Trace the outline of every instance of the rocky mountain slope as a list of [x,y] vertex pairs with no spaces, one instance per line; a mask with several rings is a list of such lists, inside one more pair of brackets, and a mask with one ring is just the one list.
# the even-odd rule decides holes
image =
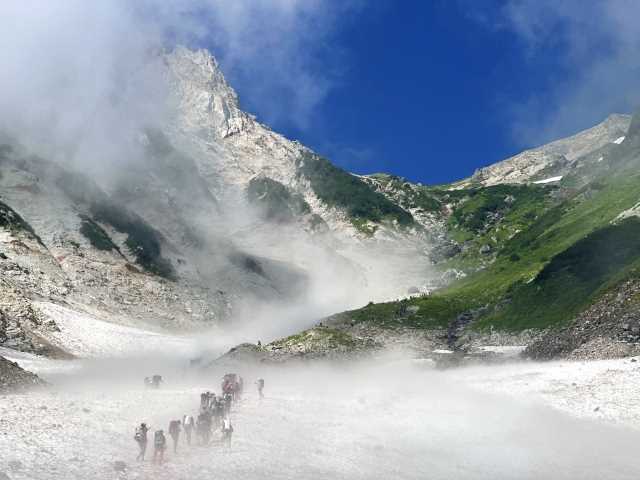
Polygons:
[[[637,127],[625,115],[614,115],[590,130],[516,156],[454,185],[425,186],[384,174],[357,176],[344,171],[309,149],[270,130],[240,108],[238,98],[209,52],[178,48],[161,56],[168,92],[168,116],[125,139],[112,139],[128,146],[128,155],[97,166],[86,158],[66,158],[64,151],[51,152],[24,139],[0,136],[0,287],[0,345],[61,357],[69,354],[47,341],[56,330],[57,306],[102,320],[151,329],[190,330],[225,324],[232,320],[272,321],[260,315],[266,304],[271,312],[291,309],[302,327],[317,317],[370,302],[412,296],[411,305],[401,304],[374,316],[369,325],[400,313],[402,328],[448,330],[448,322],[460,315],[476,320],[515,286],[520,279],[534,277],[553,257],[586,234],[619,216],[634,216],[638,201],[632,175],[609,176],[611,172],[634,171]],[[540,239],[556,228],[568,230],[549,242]],[[450,288],[432,297],[422,297],[453,282]],[[374,303],[363,310],[365,316],[381,307]],[[377,335],[365,335],[366,342],[378,344]],[[456,328],[464,330],[467,321],[459,320]],[[543,253],[529,254],[540,243]]]
[[0,136],[0,239],[1,299],[0,345],[61,356],[44,340],[47,331],[56,328],[56,318],[38,308],[35,301],[61,305],[102,319],[128,325],[183,330],[221,325],[235,317],[255,317],[259,305],[286,305],[325,313],[375,299],[394,298],[416,285],[422,288],[438,282],[427,253],[433,239],[428,230],[407,211],[353,175],[338,168],[309,149],[274,132],[240,109],[237,96],[226,82],[214,58],[208,52],[179,49],[161,54],[169,93],[167,118],[127,137],[111,139],[127,146],[125,158],[108,159],[97,165],[89,158],[70,157],[66,151],[53,151],[26,138]]
[[[578,155],[571,159],[572,165],[552,182],[511,184],[512,177],[493,176],[493,180],[507,182],[486,186],[471,179],[451,186],[433,187],[412,184],[396,177],[375,174],[368,179],[380,191],[416,215],[421,214],[440,224],[445,241],[431,253],[441,255],[440,264],[460,273],[447,287],[427,295],[419,293],[401,301],[369,305],[324,321],[325,325],[335,322],[341,326],[343,343],[356,342],[377,336],[393,340],[413,336],[417,339],[425,337],[435,340],[430,348],[418,339],[412,349],[424,356],[438,356],[439,349],[469,354],[486,344],[523,349],[528,345],[525,355],[537,358],[608,358],[637,354],[640,344],[637,321],[638,311],[636,286],[640,257],[637,240],[640,229],[637,204],[640,197],[640,115],[635,115],[631,121],[622,116],[613,116],[594,129],[562,141],[551,148],[542,147],[536,150],[549,152],[561,147],[565,154]],[[584,141],[595,138],[594,148],[586,148]],[[626,131],[618,131],[621,121],[630,123]],[[318,355],[312,346],[306,346],[311,355]],[[602,133],[608,140],[602,145]]]
[[615,114],[610,116],[601,123],[591,128],[570,137],[558,140],[538,148],[525,151],[515,156],[476,171],[470,179],[456,184],[456,188],[472,185],[488,186],[507,183],[516,184],[538,181],[543,181],[549,178],[565,175],[579,165],[579,159],[583,159],[591,153],[613,143],[618,144],[623,141],[631,119],[628,115]]
[[32,388],[45,385],[45,383],[37,376],[22,369],[15,363],[8,360],[3,357],[0,357],[0,394],[13,393],[19,391],[23,391]]

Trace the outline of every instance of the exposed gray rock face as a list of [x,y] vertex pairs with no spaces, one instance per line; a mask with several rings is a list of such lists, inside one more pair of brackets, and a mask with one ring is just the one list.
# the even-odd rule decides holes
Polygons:
[[631,116],[627,115],[613,114],[599,124],[570,137],[559,140],[537,148],[525,151],[515,156],[476,171],[470,179],[456,184],[461,187],[472,184],[487,186],[505,183],[525,183],[535,180],[545,180],[539,176],[546,172],[548,177],[559,176],[568,171],[579,158],[589,154],[611,143],[621,140],[626,134],[631,121]]
[[19,365],[4,358],[5,357],[0,357],[0,394],[15,393],[39,386],[43,386],[46,384],[39,377],[20,368]]
[[[270,130],[240,109],[236,93],[225,80],[214,58],[207,52],[179,48],[164,56],[173,114],[167,124],[133,134],[135,155],[120,169],[103,176],[88,177],[76,164],[65,163],[62,154],[39,158],[18,139],[0,138],[0,202],[7,207],[0,211],[0,312],[0,344],[30,352],[51,353],[37,331],[55,327],[55,319],[39,312],[33,301],[57,303],[103,320],[151,328],[195,329],[227,321],[239,305],[268,301],[272,304],[304,301],[310,287],[325,289],[338,278],[364,295],[360,300],[346,291],[330,301],[342,308],[372,299],[391,298],[404,290],[404,283],[417,284],[431,274],[423,232],[380,228],[373,239],[362,236],[344,210],[324,204],[299,172],[301,156],[312,151]],[[285,225],[274,225],[248,205],[247,188],[255,178],[268,178],[283,186],[305,208]],[[398,263],[396,275],[388,267]]]
[[616,358],[640,354],[640,310],[637,303],[640,298],[640,283],[637,279],[627,281],[618,286],[577,317],[569,326],[556,330],[550,330],[538,340],[530,344],[524,352],[526,356],[535,359],[553,359],[562,358],[585,359]]

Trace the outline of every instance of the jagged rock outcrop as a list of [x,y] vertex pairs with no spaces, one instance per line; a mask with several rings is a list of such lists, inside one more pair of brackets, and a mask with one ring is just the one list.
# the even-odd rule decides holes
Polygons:
[[5,358],[0,356],[0,394],[14,393],[24,391],[33,388],[46,385],[47,384],[37,376],[24,370],[16,363],[10,361]]

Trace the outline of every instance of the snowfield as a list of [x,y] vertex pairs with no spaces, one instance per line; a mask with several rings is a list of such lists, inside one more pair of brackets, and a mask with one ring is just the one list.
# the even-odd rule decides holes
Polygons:
[[43,332],[43,336],[51,343],[76,356],[84,358],[89,357],[107,358],[112,357],[153,355],[168,351],[173,355],[189,355],[193,350],[194,342],[186,337],[180,337],[107,322],[95,318],[87,314],[83,314],[63,306],[47,302],[33,302],[48,318],[54,320],[60,331],[55,332]]
[[[72,362],[76,367],[69,371],[67,361],[31,363],[41,375],[56,385],[52,390],[0,397],[0,470],[13,480],[160,479],[258,478],[295,479],[341,478],[356,479],[543,479],[636,479],[640,469],[637,447],[640,441],[640,366],[629,360],[583,363],[527,363],[437,371],[412,362],[382,362],[374,366],[331,365],[244,369],[247,391],[243,400],[235,405],[231,416],[235,430],[232,448],[228,451],[217,442],[207,447],[180,448],[177,454],[168,451],[166,464],[136,463],[137,448],[133,439],[134,426],[144,420],[153,428],[167,428],[169,420],[197,411],[200,391],[218,389],[222,370],[198,374],[186,368],[182,360],[162,357],[146,361],[90,359]],[[167,382],[160,390],[147,390],[141,387],[141,377],[157,372],[164,374]],[[265,399],[259,401],[252,384],[259,377],[266,378]],[[118,474],[112,466],[117,460],[127,463],[127,472]]]
[[591,419],[609,423],[623,425],[640,430],[640,358],[629,358],[612,360],[538,363],[530,362],[515,363],[498,367],[483,367],[452,370],[450,376],[458,381],[478,390],[503,394],[518,399],[527,398],[553,407],[575,417]]
[[[216,431],[212,446],[181,447],[176,455],[168,451],[166,464],[136,463],[137,447],[133,439],[135,426],[145,420],[153,429],[167,429],[170,420],[197,413],[201,391],[218,391],[222,371],[204,371],[187,365],[198,352],[196,340],[109,323],[56,305],[41,302],[37,307],[57,322],[61,332],[49,333],[48,340],[82,358],[74,361],[49,359],[2,348],[0,353],[54,384],[51,389],[0,397],[0,470],[12,480],[161,479],[257,478],[292,479],[344,478],[353,479],[538,479],[543,478],[568,479],[637,478],[640,468],[637,446],[640,441],[640,363],[631,359],[590,362],[515,363],[435,371],[432,362],[381,357],[372,365],[308,365],[244,368],[240,373],[245,377],[248,393],[233,409],[234,440],[230,451],[221,445]],[[144,389],[142,379],[153,374],[162,374],[166,381],[160,390]],[[267,399],[259,400],[252,385],[257,378],[265,378]],[[516,356],[522,347],[485,347],[489,350]],[[125,462],[127,471],[116,472],[114,462]]]

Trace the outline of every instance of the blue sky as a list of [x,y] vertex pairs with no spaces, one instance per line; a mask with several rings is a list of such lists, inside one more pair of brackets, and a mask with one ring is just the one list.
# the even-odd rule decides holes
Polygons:
[[[627,68],[624,61],[631,48],[635,54],[637,27],[621,24],[638,4],[625,0],[597,1],[506,0],[356,1],[348,8],[337,7],[338,2],[316,0],[305,3],[290,0],[287,5],[304,5],[283,17],[280,6],[270,15],[267,8],[251,13],[258,17],[250,35],[234,39],[245,48],[257,37],[267,39],[249,55],[226,55],[225,45],[211,45],[246,109],[278,131],[318,151],[346,169],[359,173],[384,171],[425,183],[444,183],[470,175],[474,169],[498,161],[531,146],[587,128],[615,111],[630,111],[635,97],[621,78],[637,72],[637,62]],[[610,85],[611,96],[604,101],[600,85]],[[298,26],[287,29],[274,23],[288,24],[283,18]],[[263,5],[283,3],[262,1]],[[235,35],[239,26],[232,22]]]

